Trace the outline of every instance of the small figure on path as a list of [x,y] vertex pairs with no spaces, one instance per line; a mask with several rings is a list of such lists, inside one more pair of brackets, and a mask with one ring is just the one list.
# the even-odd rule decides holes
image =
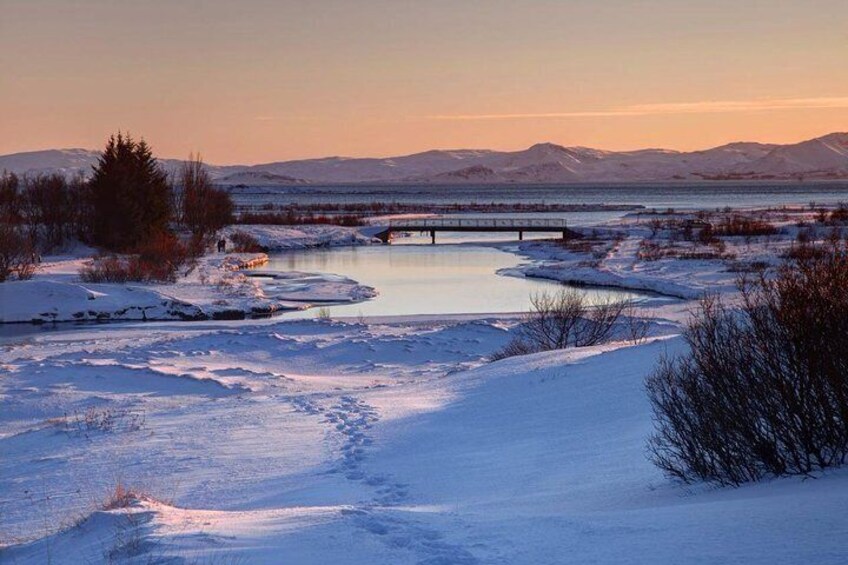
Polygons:
[[217,243],[217,250],[220,254],[220,252],[224,252],[226,248],[226,240],[222,237]]

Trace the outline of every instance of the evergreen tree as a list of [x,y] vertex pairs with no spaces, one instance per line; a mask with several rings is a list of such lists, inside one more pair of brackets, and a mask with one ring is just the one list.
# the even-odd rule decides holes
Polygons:
[[170,215],[170,186],[165,172],[160,168],[149,147],[144,140],[137,142],[130,136],[119,133],[110,138],[94,169],[94,174],[90,182],[90,192],[92,200],[92,232],[94,243],[108,249],[118,251],[130,251],[149,240],[153,234],[167,232]]

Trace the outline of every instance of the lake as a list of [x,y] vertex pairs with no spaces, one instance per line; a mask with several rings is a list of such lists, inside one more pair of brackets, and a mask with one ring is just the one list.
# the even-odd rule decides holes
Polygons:
[[337,185],[322,186],[315,185],[252,187],[238,189],[233,193],[237,203],[259,205],[266,203],[278,204],[365,203],[373,202],[415,204],[490,203],[559,204],[618,204],[643,205],[649,208],[688,208],[759,207],[809,203],[830,204],[848,201],[848,181],[772,182],[768,181],[744,182],[704,181],[700,182],[658,183],[607,183],[552,185]]

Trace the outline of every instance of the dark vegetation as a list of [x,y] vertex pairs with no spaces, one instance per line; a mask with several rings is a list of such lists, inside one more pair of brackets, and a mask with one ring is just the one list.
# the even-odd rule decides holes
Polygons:
[[142,282],[175,282],[182,268],[190,267],[193,256],[190,245],[178,239],[172,232],[156,232],[142,244],[135,248],[134,253],[121,255],[111,254],[101,255],[80,270],[80,278],[86,282],[102,282],[121,283],[133,281]]
[[171,188],[166,173],[158,165],[148,145],[143,140],[138,142],[120,133],[110,138],[94,170],[93,176],[89,183],[92,206],[92,243],[107,250],[122,252],[132,251],[158,233],[169,231]]
[[365,224],[366,218],[374,216],[413,213],[441,214],[456,213],[503,213],[562,212],[608,210],[635,210],[643,207],[634,205],[585,205],[522,203],[458,203],[444,204],[422,203],[380,202],[356,202],[297,204],[276,205],[270,202],[259,206],[244,206],[236,216],[235,222],[242,224],[295,225],[312,224],[324,224],[356,227]]
[[364,224],[362,216],[354,214],[315,214],[311,212],[301,212],[292,207],[280,212],[243,212],[236,218],[236,223],[241,224],[293,225],[320,224],[348,226],[359,226]]
[[848,243],[834,239],[815,245],[806,244],[773,273],[763,271],[740,280],[741,307],[732,309],[716,297],[706,297],[684,334],[690,351],[680,357],[664,359],[645,383],[653,409],[656,430],[648,445],[653,462],[669,475],[685,481],[702,480],[734,485],[768,476],[807,475],[821,469],[845,464],[848,453]]
[[266,203],[245,212],[282,213],[293,212],[302,215],[341,215],[348,214],[363,216],[415,213],[460,213],[563,212],[597,211],[601,210],[624,211],[637,210],[644,207],[637,205],[553,204],[516,202],[512,203],[492,202],[443,203],[365,202],[323,202],[319,203],[291,205],[275,205],[271,203]]
[[520,355],[573,347],[582,347],[596,345],[607,341],[612,334],[616,324],[629,305],[626,301],[609,300],[590,306],[584,294],[575,289],[563,288],[555,293],[542,292],[531,297],[531,309],[519,325],[514,339],[493,356],[494,360]]
[[31,244],[30,238],[23,234],[18,227],[5,223],[0,223],[0,282],[4,282],[15,276],[18,280],[25,280],[32,277],[37,261],[37,255]]
[[192,237],[192,245],[205,247],[211,244],[219,230],[233,222],[233,204],[226,190],[215,187],[199,156],[192,156],[183,166],[179,179],[178,185],[174,191],[174,201],[173,208],[176,221],[190,232]]
[[262,251],[262,248],[257,240],[251,234],[241,231],[235,231],[230,234],[230,238],[235,252],[253,253]]
[[0,282],[14,277],[21,279],[31,277],[41,253],[51,252],[71,241],[78,241],[98,248],[102,254],[80,272],[87,282],[175,281],[181,269],[191,266],[193,261],[205,251],[221,228],[232,222],[233,206],[227,191],[214,187],[200,159],[192,156],[176,179],[169,179],[144,141],[136,141],[129,135],[119,133],[109,138],[89,181],[77,176],[70,180],[59,174],[24,177],[4,173],[0,178]]

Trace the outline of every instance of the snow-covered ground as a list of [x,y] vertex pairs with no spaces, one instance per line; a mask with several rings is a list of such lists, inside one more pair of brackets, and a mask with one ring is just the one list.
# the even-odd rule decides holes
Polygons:
[[[407,320],[367,324],[319,321],[159,323],[46,334],[1,350],[0,529],[8,546],[0,551],[3,563],[97,563],[106,561],[200,563],[770,563],[844,563],[848,474],[834,471],[815,480],[785,479],[734,489],[684,488],[665,479],[645,458],[645,441],[652,425],[642,382],[660,354],[681,349],[670,322],[657,325],[654,340],[639,346],[623,343],[484,363],[486,357],[509,339],[509,320],[486,319],[445,322]],[[104,502],[119,484],[132,493],[105,509]]]
[[[530,261],[516,268],[504,269],[501,274],[549,279],[574,284],[615,287],[653,292],[684,299],[696,299],[706,292],[726,293],[735,291],[739,276],[746,272],[755,272],[758,267],[778,265],[783,255],[795,244],[799,231],[808,230],[812,237],[821,239],[832,228],[815,224],[816,214],[808,209],[747,211],[744,215],[769,223],[777,231],[771,235],[719,237],[713,243],[701,243],[697,237],[699,217],[695,212],[658,213],[634,213],[595,227],[573,228],[583,237],[568,242],[556,241],[528,241],[520,244],[520,250]],[[716,224],[732,214],[716,212],[706,218]],[[683,235],[686,221],[696,226],[692,238],[688,239]],[[798,223],[809,225],[799,229]]]
[[[172,284],[94,284],[81,282],[78,271],[93,257],[94,250],[80,246],[60,255],[45,257],[32,280],[6,282],[0,286],[0,323],[126,320],[190,320],[240,318],[308,307],[314,303],[358,301],[374,297],[374,290],[345,277],[325,277],[308,273],[292,273],[276,280],[272,294],[262,280],[246,274],[241,270],[247,267],[257,267],[267,262],[265,253],[236,253],[207,255],[199,259],[198,264]],[[334,226],[305,226],[297,228],[282,226],[239,226],[240,230],[255,236],[269,250],[368,244],[371,237],[353,229]]]
[[[683,351],[680,329],[692,301],[648,301],[652,323],[647,342],[617,341],[601,346],[542,353],[489,363],[489,357],[509,341],[518,319],[508,315],[416,316],[329,320],[170,321],[75,327],[0,342],[0,563],[357,563],[380,564],[645,563],[838,564],[848,556],[848,470],[729,488],[679,485],[663,476],[646,458],[646,442],[653,425],[643,383],[661,355]],[[680,237],[678,226],[690,215],[634,215],[584,232],[585,238],[568,243],[525,241],[520,250],[532,260],[512,273],[650,289],[688,299],[706,290],[729,292],[738,273],[757,264],[775,262],[813,214],[800,211],[770,215],[778,233],[758,238],[727,238],[723,248]],[[232,269],[253,257],[211,257],[193,275],[198,281],[172,285],[173,299],[202,308],[218,299],[201,293],[213,277],[229,273],[248,289],[261,280]],[[31,285],[30,303],[42,300],[37,285],[72,284],[81,258],[49,260]],[[322,300],[338,294],[332,287],[308,286],[309,273],[276,274],[268,286],[299,280],[288,300]],[[128,300],[105,292],[96,300]]]
[[223,236],[228,238],[235,232],[247,233],[255,238],[261,247],[269,251],[284,251],[298,249],[306,249],[320,247],[332,247],[358,245],[367,245],[375,242],[372,236],[379,231],[372,228],[357,228],[329,225],[308,225],[290,226],[268,225],[232,225],[223,230]]

